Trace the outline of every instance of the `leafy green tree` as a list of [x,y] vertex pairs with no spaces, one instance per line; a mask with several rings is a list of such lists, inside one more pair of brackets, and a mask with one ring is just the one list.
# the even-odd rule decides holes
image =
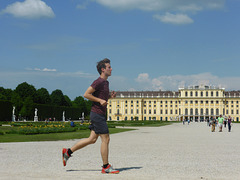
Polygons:
[[89,112],[87,112],[86,102],[82,96],[79,96],[75,98],[73,102],[73,106],[79,108],[80,108],[81,112],[84,112],[85,114]]
[[23,105],[23,101],[19,94],[18,94],[15,92],[12,93],[11,102],[14,107],[15,105],[16,110],[15,108],[16,111],[15,112],[16,116],[18,116],[21,109]]
[[41,88],[37,90],[36,93],[37,100],[36,103],[43,104],[49,104],[51,103],[51,99],[49,93],[46,88]]
[[65,106],[67,104],[64,96],[61,90],[57,89],[58,90],[53,91],[50,96],[51,100],[51,102],[53,105],[60,106]]
[[13,91],[10,89],[5,89],[2,87],[0,87],[0,100],[9,100],[7,101],[11,100],[11,98]]
[[29,85],[27,82],[25,82],[20,84],[16,87],[15,91],[24,101],[27,97],[31,97],[34,101],[36,98],[36,90],[34,86],[33,85]]
[[70,106],[68,107],[72,106],[72,103],[70,98],[66,95],[64,95],[65,102],[66,102],[65,106]]
[[91,109],[92,105],[92,101],[88,100],[85,100],[86,108],[86,114],[88,114],[89,116]]
[[28,120],[33,119],[34,113],[34,103],[31,97],[27,97],[24,101],[23,105],[20,111],[21,116],[26,118]]

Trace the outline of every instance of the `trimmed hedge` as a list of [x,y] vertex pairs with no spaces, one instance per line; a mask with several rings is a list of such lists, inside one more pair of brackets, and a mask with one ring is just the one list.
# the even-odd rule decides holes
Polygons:
[[13,106],[12,108],[12,103],[8,101],[6,101],[0,100],[0,121],[11,121],[12,119],[12,110]]

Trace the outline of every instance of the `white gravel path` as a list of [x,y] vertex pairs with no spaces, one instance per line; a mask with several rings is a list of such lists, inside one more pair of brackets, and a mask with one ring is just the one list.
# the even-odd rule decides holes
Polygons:
[[96,143],[74,153],[72,158],[69,159],[66,167],[63,167],[62,162],[61,151],[63,147],[70,147],[79,140],[45,142],[7,143],[0,143],[0,179],[70,179],[89,179],[93,180],[104,179],[140,180],[165,179],[181,180],[192,179],[235,179],[240,179],[240,160],[239,156],[240,148],[240,124],[234,124],[232,132],[227,132],[227,128],[223,128],[223,132],[211,132],[209,127],[204,123],[192,123],[189,125],[175,124],[162,127],[142,127],[137,130],[133,131],[115,134],[111,135],[110,150],[110,162],[115,168],[120,170],[119,174],[111,175],[101,174],[100,138]]

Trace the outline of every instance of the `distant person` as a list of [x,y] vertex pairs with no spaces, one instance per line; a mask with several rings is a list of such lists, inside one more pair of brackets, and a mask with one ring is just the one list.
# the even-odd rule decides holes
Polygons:
[[229,114],[228,121],[228,132],[231,132],[232,120],[231,116]]
[[227,118],[224,118],[224,126],[226,129],[227,119]]
[[75,127],[74,121],[72,120],[71,119],[70,125],[71,127]]
[[[97,69],[100,75],[100,77],[93,82],[89,88],[88,88],[83,96],[93,102],[90,114],[91,123],[89,127],[91,131],[90,135],[87,139],[83,139],[78,142],[72,147],[68,149],[63,148],[62,152],[63,158],[63,165],[66,166],[67,161],[71,156],[71,154],[78,150],[83,148],[88,145],[94,144],[97,140],[100,135],[102,141],[101,146],[101,153],[103,164],[102,169],[102,173],[116,174],[120,172],[114,169],[109,163],[108,159],[109,153],[109,143],[110,139],[109,134],[109,130],[106,121],[106,115],[107,105],[108,99],[116,97],[116,93],[113,91],[110,96],[109,89],[109,83],[107,80],[109,76],[111,76],[112,69],[110,63],[110,59],[105,59],[98,62],[97,65]],[[90,158],[91,160],[91,155]],[[84,163],[86,162],[81,162]]]
[[219,132],[222,132],[222,130],[224,119],[221,114],[219,118],[218,116],[218,120]]
[[212,128],[211,131],[214,132],[215,132],[216,118],[214,116],[211,120],[211,124]]

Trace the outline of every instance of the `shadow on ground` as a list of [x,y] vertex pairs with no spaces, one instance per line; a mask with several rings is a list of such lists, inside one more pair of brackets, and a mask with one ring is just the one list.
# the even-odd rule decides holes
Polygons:
[[[124,168],[117,168],[115,169],[120,171],[120,172],[124,171],[135,170],[143,168],[141,167],[126,167]],[[101,169],[95,170],[91,169],[87,169],[77,170],[72,169],[68,170],[65,171],[69,172],[84,171],[101,171]]]

